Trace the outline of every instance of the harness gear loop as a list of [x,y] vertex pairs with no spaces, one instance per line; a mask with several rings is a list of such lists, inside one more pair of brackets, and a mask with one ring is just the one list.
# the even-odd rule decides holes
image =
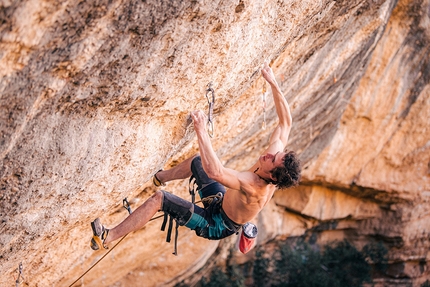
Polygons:
[[[212,86],[213,83],[211,81],[208,85],[208,88],[206,89],[206,93],[205,95],[207,99],[209,108],[208,113],[208,124],[207,122],[208,133],[211,138],[214,136],[214,130],[213,115],[213,111],[215,99],[215,93],[213,88],[212,87]],[[209,95],[211,92],[212,98],[211,100]]]
[[170,216],[169,220],[169,224],[167,233],[166,242],[170,242],[171,240],[171,235],[173,224],[173,217]]
[[175,232],[174,250],[174,252],[172,254],[176,256],[178,255],[177,250],[178,233],[179,224],[177,220],[174,221],[176,221]]
[[[169,218],[168,232],[167,230],[166,242],[168,242],[168,244],[171,240],[171,235],[172,231],[173,223],[174,218],[167,213],[165,211],[163,222],[161,227],[161,231],[164,231],[166,226],[167,221]],[[179,225],[178,221],[175,219],[176,224],[175,229],[175,235],[174,250],[173,254],[176,256],[178,255],[177,250],[178,231]]]
[[263,112],[263,120],[262,129],[265,130],[266,128],[266,81],[264,80],[262,91],[262,96],[263,104],[262,102]]
[[195,187],[197,183],[196,184],[196,180],[194,176],[192,174],[189,180],[189,192],[191,196],[192,202],[194,205],[195,201]]
[[168,214],[166,213],[164,213],[164,216],[161,228],[161,231],[164,231],[165,229],[168,218]]
[[130,214],[132,213],[131,208],[127,199],[127,197],[123,199],[123,206],[129,213]]

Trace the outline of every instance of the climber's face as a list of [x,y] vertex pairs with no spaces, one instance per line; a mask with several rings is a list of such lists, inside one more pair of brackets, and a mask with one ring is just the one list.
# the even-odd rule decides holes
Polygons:
[[260,162],[260,166],[263,172],[269,173],[274,169],[277,167],[282,167],[283,165],[283,157],[285,156],[285,152],[278,152],[274,154],[270,153],[267,153],[260,156],[259,161]]

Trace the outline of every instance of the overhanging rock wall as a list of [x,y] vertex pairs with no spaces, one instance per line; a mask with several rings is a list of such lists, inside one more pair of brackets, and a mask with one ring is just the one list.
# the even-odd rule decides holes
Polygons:
[[[301,235],[328,221],[337,221],[335,230],[318,229],[319,242],[348,237],[359,246],[381,237],[389,249],[391,267],[387,274],[391,279],[418,285],[428,277],[428,196],[430,191],[429,150],[429,35],[429,1],[193,1],[103,1],[54,3],[35,1],[1,3],[0,108],[0,217],[1,286],[13,284],[19,262],[23,262],[25,282],[30,286],[67,286],[103,255],[89,249],[90,221],[99,216],[108,227],[118,223],[127,215],[121,206],[123,197],[128,197],[134,209],[155,191],[149,179],[159,168],[167,168],[198,151],[188,114],[193,109],[207,109],[205,86],[211,81],[216,92],[214,148],[224,163],[232,168],[247,169],[265,147],[277,119],[270,96],[266,114],[268,129],[262,130],[263,117],[259,68],[264,59],[269,59],[292,109],[294,122],[289,147],[299,153],[304,165],[304,184],[296,190],[280,191],[258,219],[261,244],[272,238]],[[106,258],[79,283],[88,286],[118,284],[126,287],[143,281],[146,286],[171,285],[198,271],[209,260],[222,260],[223,252],[215,252],[219,242],[201,240],[185,229],[180,228],[179,257],[172,256],[173,245],[163,242],[166,235],[158,231],[160,223],[150,223],[142,230],[130,235]],[[183,197],[188,197],[187,182],[169,183],[166,189]],[[233,237],[221,242],[221,247],[235,243]]]

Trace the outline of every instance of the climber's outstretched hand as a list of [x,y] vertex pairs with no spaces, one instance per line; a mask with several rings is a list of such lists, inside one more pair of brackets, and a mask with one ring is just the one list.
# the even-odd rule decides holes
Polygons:
[[194,125],[194,130],[195,128],[196,133],[206,133],[206,129],[207,117],[203,111],[200,110],[196,110],[191,112],[191,117],[193,121]]
[[271,85],[275,85],[277,84],[276,79],[273,72],[271,68],[268,64],[266,60],[263,65],[263,67],[261,71],[262,75],[267,82]]

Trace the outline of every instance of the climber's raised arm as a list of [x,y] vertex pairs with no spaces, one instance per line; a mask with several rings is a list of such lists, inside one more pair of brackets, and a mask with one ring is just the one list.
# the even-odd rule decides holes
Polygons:
[[[276,111],[278,116],[279,122],[272,134],[270,138],[268,151],[274,148],[278,150],[280,145],[282,145],[282,149],[286,146],[288,139],[289,134],[292,126],[292,118],[290,110],[288,103],[280,89],[273,72],[266,62],[265,62],[262,70],[262,74],[265,80],[267,81],[271,88],[275,105]],[[276,146],[271,148],[272,144]]]
[[200,110],[191,112],[191,117],[192,117],[196,134],[197,135],[201,158],[203,167],[208,176],[213,179],[227,187],[239,190],[240,186],[241,179],[244,175],[242,173],[232,169],[224,167],[213,149],[210,139],[207,132],[206,128],[207,116]]

